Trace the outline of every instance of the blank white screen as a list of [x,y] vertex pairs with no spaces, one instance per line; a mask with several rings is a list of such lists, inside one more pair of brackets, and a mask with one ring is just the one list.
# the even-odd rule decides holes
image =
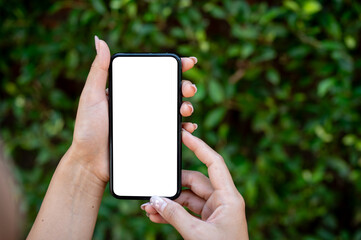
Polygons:
[[178,90],[178,64],[175,58],[168,56],[157,57],[153,56],[145,57],[130,56],[132,57],[116,57],[112,63],[112,95],[113,117],[113,190],[116,195],[123,196],[150,196],[155,195],[169,197],[174,196],[177,191],[177,144]]

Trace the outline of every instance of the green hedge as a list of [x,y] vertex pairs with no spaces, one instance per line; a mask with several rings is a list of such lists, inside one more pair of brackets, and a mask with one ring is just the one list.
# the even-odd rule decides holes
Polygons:
[[[6,153],[14,159],[16,176],[23,191],[22,208],[27,214],[25,224],[26,232],[31,227],[57,163],[71,143],[78,98],[95,54],[93,38],[95,34],[108,42],[112,52],[175,52],[182,56],[197,56],[199,61],[196,68],[184,74],[184,78],[196,82],[198,89],[197,96],[192,99],[196,111],[190,120],[200,124],[196,133],[224,156],[239,190],[246,200],[249,231],[252,239],[361,239],[361,112],[360,55],[361,5],[355,1],[327,0],[285,1],[193,1],[189,0],[171,1],[92,0],[88,1],[0,1],[1,29],[0,47],[1,91],[0,111],[1,137],[6,143]],[[171,226],[152,224],[139,208],[141,201],[122,201],[114,199],[106,190],[94,235],[95,239],[181,239]],[[184,168],[206,171],[205,167],[184,147]]]

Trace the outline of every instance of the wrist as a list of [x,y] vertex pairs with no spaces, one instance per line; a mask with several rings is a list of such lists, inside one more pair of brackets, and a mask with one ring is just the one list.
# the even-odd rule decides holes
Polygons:
[[28,237],[30,239],[91,239],[97,216],[104,191],[107,182],[99,180],[83,163],[70,147],[59,163],[53,176],[37,217]]
[[74,190],[74,195],[78,195],[75,192],[85,193],[93,197],[98,198],[102,198],[107,182],[99,178],[93,170],[90,161],[89,161],[79,154],[77,152],[73,145],[71,146],[61,160],[57,168],[57,172],[62,176],[66,178],[64,181],[68,183],[70,188]]

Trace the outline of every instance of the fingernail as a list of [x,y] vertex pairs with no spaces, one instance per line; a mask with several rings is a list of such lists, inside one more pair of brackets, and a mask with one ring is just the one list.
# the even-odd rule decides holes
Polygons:
[[192,84],[192,87],[195,93],[197,92],[197,88],[195,84]]
[[194,109],[192,105],[190,104],[188,104],[188,106],[191,110],[191,113],[193,113]]
[[195,131],[198,127],[199,126],[195,123],[193,123],[194,127],[194,129]]
[[152,196],[150,200],[150,204],[157,210],[163,211],[167,204],[165,200],[158,196]]
[[198,61],[196,57],[192,56],[193,57],[188,57],[193,60],[193,61],[195,65]]
[[94,37],[95,43],[95,47],[96,49],[98,55],[99,53],[99,45],[100,41],[98,37],[98,36],[95,35]]
[[142,203],[141,208],[143,210],[145,210],[145,207],[151,203],[148,202],[143,204]]
[[186,133],[189,133],[190,134],[186,129],[182,128],[182,135]]

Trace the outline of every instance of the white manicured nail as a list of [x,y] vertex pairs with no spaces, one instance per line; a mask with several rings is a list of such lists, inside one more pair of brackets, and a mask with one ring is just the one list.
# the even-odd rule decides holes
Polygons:
[[100,41],[98,37],[98,36],[95,35],[94,37],[95,43],[95,47],[96,49],[98,55],[99,53],[99,45]]
[[195,93],[197,92],[197,88],[195,84],[192,84],[193,89]]
[[189,108],[191,109],[191,113],[193,113],[194,109],[192,105],[190,104],[188,104]]
[[193,60],[193,61],[195,65],[198,61],[196,57],[192,56],[193,57],[188,57]]
[[148,202],[143,204],[142,203],[141,208],[143,210],[145,210],[145,207],[151,203]]
[[167,204],[165,200],[158,196],[152,196],[150,200],[150,204],[157,210],[158,210],[162,212],[166,206]]

